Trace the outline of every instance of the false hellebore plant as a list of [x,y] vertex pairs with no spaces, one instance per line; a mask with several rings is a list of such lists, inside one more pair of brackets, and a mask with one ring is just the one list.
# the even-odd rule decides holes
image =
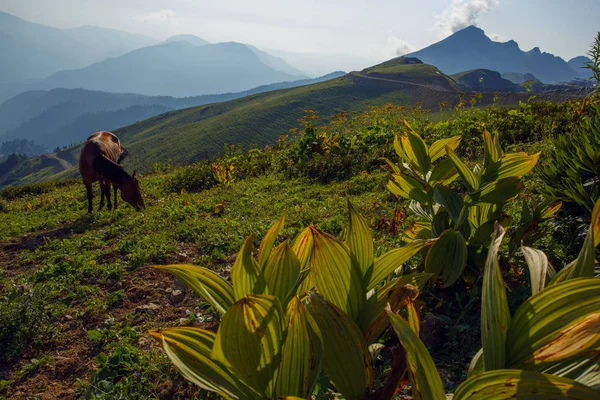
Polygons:
[[[371,234],[366,222],[349,204],[350,222],[345,239],[341,241],[312,227],[305,229],[290,246],[287,241],[272,249],[283,224],[283,218],[271,227],[261,244],[256,259],[252,255],[253,236],[246,240],[231,271],[232,285],[210,270],[190,265],[157,266],[179,277],[215,307],[223,316],[217,334],[191,326],[153,330],[151,334],[161,341],[168,356],[187,379],[228,399],[288,399],[311,398],[322,368],[340,394],[347,399],[391,399],[399,385],[410,379],[414,398],[425,400],[446,399],[442,383],[429,353],[419,338],[419,317],[414,304],[418,289],[430,278],[429,274],[413,274],[391,278],[396,268],[419,251],[431,246],[434,241],[416,241],[374,259]],[[600,202],[585,246],[569,273],[558,274],[566,279],[542,290],[543,284],[517,311],[511,319],[496,256],[505,232],[497,223],[484,269],[482,297],[482,349],[473,360],[469,379],[457,388],[454,399],[597,399],[600,386],[600,370],[597,363],[600,352],[600,279],[590,277],[594,246],[600,236]],[[391,371],[385,384],[374,389],[373,343],[390,324],[402,344],[393,353]],[[549,269],[544,267],[544,257],[535,249],[535,258],[524,249],[534,279],[545,284]]]
[[[430,248],[425,259],[425,272],[433,274],[432,280],[441,280],[443,286],[448,287],[462,277],[468,265],[477,277],[483,265],[486,247],[494,229],[494,222],[500,220],[505,225],[510,222],[504,212],[504,206],[518,195],[524,187],[520,179],[535,167],[540,154],[512,153],[505,154],[500,145],[498,134],[493,136],[487,131],[483,132],[484,154],[483,166],[477,165],[472,171],[455,151],[461,142],[461,136],[438,140],[430,146],[406,123],[407,128],[402,134],[395,137],[394,148],[401,160],[399,166],[383,158],[393,172],[387,190],[398,196],[411,201],[410,208],[417,219],[406,232],[409,239],[425,239],[438,238]],[[552,218],[562,204],[558,202],[553,204],[548,203],[536,204],[530,209],[524,202],[520,224],[516,228],[509,245],[509,254],[513,255],[523,240],[527,244],[532,244],[537,238],[535,229],[542,221]],[[467,191],[462,193],[449,186],[459,177]],[[445,259],[444,263],[438,262],[441,258]]]

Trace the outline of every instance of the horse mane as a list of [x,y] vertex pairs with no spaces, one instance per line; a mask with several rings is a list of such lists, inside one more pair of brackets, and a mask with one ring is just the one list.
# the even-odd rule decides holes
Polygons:
[[116,183],[118,184],[127,182],[131,180],[131,176],[119,165],[105,156],[104,154],[100,154],[99,156],[95,157],[93,164],[94,170],[105,177],[112,183]]

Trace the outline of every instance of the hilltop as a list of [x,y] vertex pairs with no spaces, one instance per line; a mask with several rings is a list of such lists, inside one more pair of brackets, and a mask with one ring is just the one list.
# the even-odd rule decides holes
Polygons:
[[564,59],[542,51],[538,47],[526,52],[520,49],[518,43],[512,40],[503,43],[494,41],[487,36],[483,30],[474,26],[469,26],[436,43],[406,56],[417,57],[426,63],[434,65],[447,74],[452,74],[475,69],[486,69],[504,73],[530,73],[545,83],[569,81],[579,77],[579,71],[575,72]]

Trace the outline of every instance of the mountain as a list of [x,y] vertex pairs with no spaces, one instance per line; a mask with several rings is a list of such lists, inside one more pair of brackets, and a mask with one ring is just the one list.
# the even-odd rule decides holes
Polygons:
[[591,59],[585,56],[579,56],[572,59],[568,61],[568,65],[578,74],[581,79],[590,79],[593,75],[592,71],[588,68],[584,68],[586,64],[593,62]]
[[250,48],[242,44],[232,42],[195,46],[185,41],[174,41],[135,50],[119,57],[108,59],[81,69],[57,72],[37,84],[38,89],[65,88],[79,88],[124,93],[137,93],[147,95],[166,95],[180,97],[242,91],[261,85],[282,81],[293,81],[301,77],[278,71],[264,64]]
[[505,78],[498,72],[485,69],[478,69],[451,75],[451,76],[464,90],[481,91],[501,91],[517,92],[522,91],[522,88],[518,85]]
[[175,35],[168,38],[165,42],[170,43],[168,42],[184,41],[189,43],[193,45],[194,46],[201,46],[206,45],[211,43],[197,36],[189,34],[178,34],[180,35]]
[[484,31],[474,26],[470,26],[457,32],[443,40],[407,56],[420,58],[425,63],[434,65],[447,74],[453,74],[463,71],[478,69],[488,69],[502,73],[511,72],[530,73],[545,83],[569,81],[579,76],[562,58],[543,52],[537,47],[527,52],[522,51],[514,40],[503,43],[494,41],[485,35]]
[[231,100],[253,94],[316,83],[342,76],[344,72],[336,72],[319,78],[277,83],[261,86],[242,92],[181,98],[165,96],[147,96],[135,94],[123,94],[77,89],[53,89],[49,91],[29,91],[18,95],[0,105],[0,143],[20,139],[32,140],[36,143],[44,145],[48,149],[81,141],[94,131],[114,129],[171,110]]
[[505,79],[510,81],[518,85],[522,84],[527,81],[532,81],[539,82],[539,80],[533,75],[528,73],[524,73],[508,72],[509,73],[504,73],[500,76]]
[[154,44],[155,40],[147,37],[114,30],[90,26],[85,26],[69,29],[59,29],[29,22],[7,13],[0,12],[0,83],[4,83],[45,77],[60,70],[80,68],[107,58],[122,55],[134,49]]
[[310,76],[316,77],[336,70],[355,71],[359,71],[370,66],[382,61],[353,54],[335,53],[321,53],[317,52],[311,53],[293,52],[276,49],[266,49],[269,54],[279,57]]

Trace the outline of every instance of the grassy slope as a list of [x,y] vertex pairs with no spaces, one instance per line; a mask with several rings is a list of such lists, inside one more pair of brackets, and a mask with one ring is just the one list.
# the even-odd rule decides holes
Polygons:
[[[149,170],[154,163],[184,164],[212,156],[222,151],[224,144],[253,144],[264,145],[274,143],[279,136],[288,134],[290,129],[296,127],[305,110],[310,109],[318,111],[325,118],[341,111],[362,111],[371,106],[390,102],[401,105],[412,105],[421,102],[425,108],[435,109],[440,101],[454,102],[458,100],[457,93],[452,80],[438,71],[435,67],[423,64],[410,65],[402,64],[402,59],[396,59],[362,71],[327,81],[301,87],[280,90],[248,96],[240,99],[169,112],[114,131],[129,149],[131,154],[124,164],[129,169]],[[77,177],[77,170],[73,169],[62,173],[37,176],[34,181],[21,171],[22,180],[14,179],[15,185],[50,178]],[[79,145],[68,150],[72,157],[78,157]]]

